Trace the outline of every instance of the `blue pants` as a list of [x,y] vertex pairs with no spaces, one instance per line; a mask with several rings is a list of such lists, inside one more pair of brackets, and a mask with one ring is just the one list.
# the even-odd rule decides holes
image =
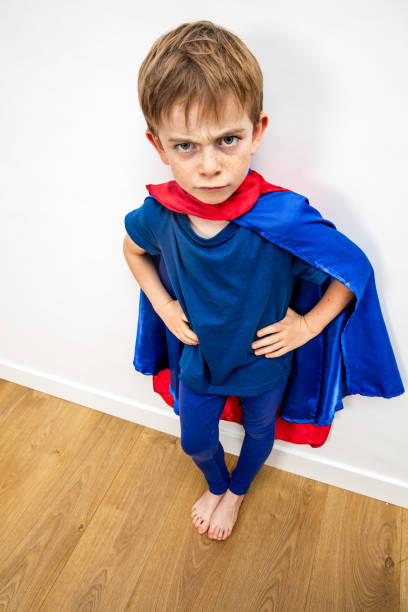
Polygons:
[[193,461],[203,473],[212,494],[223,494],[228,488],[238,496],[247,492],[252,482],[272,450],[275,437],[276,416],[287,382],[286,378],[277,386],[257,396],[241,397],[242,411],[242,418],[245,434],[239,458],[230,478],[225,461],[224,450],[219,440],[219,421],[225,405],[227,395],[207,394],[199,394],[179,379],[179,413],[181,429],[181,445],[184,452],[192,456]]

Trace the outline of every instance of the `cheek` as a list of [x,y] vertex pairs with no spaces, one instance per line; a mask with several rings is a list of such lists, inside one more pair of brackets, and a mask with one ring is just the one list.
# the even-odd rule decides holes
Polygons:
[[238,150],[240,151],[235,151],[234,154],[230,157],[233,162],[238,164],[243,163],[245,163],[248,159],[251,153],[251,147],[249,146],[243,146]]
[[178,160],[171,160],[170,166],[174,177],[176,181],[183,185],[189,185],[191,178],[191,171],[189,171],[190,166],[185,160],[183,164]]
[[252,143],[250,142],[248,142],[243,149],[243,156],[248,157],[250,154],[251,156],[252,148]]

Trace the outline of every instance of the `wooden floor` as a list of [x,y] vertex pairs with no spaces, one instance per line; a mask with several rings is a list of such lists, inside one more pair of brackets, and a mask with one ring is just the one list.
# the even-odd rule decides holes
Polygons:
[[[297,612],[408,611],[408,510],[266,466],[262,468],[245,497],[233,533],[226,541],[216,541],[197,533],[190,519],[190,508],[206,488],[204,477],[180,445],[180,439],[4,380],[0,382],[0,611],[65,612],[101,610],[106,612],[137,611],[262,611]],[[230,472],[238,459],[234,455],[225,456]]]

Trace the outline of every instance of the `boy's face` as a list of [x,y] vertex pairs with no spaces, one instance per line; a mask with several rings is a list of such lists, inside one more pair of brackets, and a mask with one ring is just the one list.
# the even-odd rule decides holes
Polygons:
[[[168,119],[162,120],[157,138],[150,130],[146,130],[146,136],[156,149],[164,163],[170,165],[175,181],[188,193],[209,205],[223,202],[236,191],[246,177],[250,166],[250,158],[256,151],[268,122],[268,116],[262,112],[255,129],[247,113],[241,111],[235,103],[233,96],[228,97],[225,113],[218,123],[208,121],[204,124],[197,123],[197,105],[192,106],[189,115],[190,128],[188,132],[184,118],[184,108],[179,105],[174,106]],[[207,188],[216,187],[213,191]]]

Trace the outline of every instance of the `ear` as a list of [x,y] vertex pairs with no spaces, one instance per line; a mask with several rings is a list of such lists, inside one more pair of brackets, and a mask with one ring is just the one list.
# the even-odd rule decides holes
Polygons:
[[150,129],[147,129],[145,133],[147,138],[152,144],[157,151],[162,161],[167,165],[169,165],[169,161],[160,141],[159,137],[154,134]]
[[253,131],[251,151],[251,155],[255,153],[258,148],[263,134],[268,124],[268,116],[262,111],[258,122],[255,127]]

